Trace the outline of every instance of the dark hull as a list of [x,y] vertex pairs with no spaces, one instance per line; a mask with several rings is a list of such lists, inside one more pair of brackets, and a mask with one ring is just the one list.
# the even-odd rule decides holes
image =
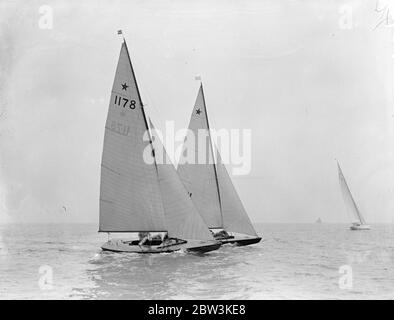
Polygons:
[[197,247],[189,248],[186,250],[190,252],[200,253],[204,253],[216,250],[223,244],[220,242],[218,242],[218,243],[206,246]]
[[247,239],[239,240],[235,243],[239,246],[243,246],[255,244],[260,242],[262,238],[260,237],[256,237],[258,238]]
[[229,239],[223,239],[219,240],[223,245],[226,244],[234,244],[238,246],[243,246],[255,244],[260,242],[262,238],[260,237],[256,237],[258,238],[253,238],[239,239],[235,238]]

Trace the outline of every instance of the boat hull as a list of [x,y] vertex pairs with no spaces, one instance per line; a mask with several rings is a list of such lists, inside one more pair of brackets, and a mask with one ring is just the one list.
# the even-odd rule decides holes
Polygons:
[[260,242],[262,238],[260,237],[256,237],[258,238],[246,239],[238,240],[236,243],[237,246],[243,246],[255,244]]
[[190,252],[202,253],[206,253],[207,252],[216,250],[220,248],[222,244],[222,243],[218,241],[218,242],[209,245],[190,247],[186,249],[186,250]]
[[222,245],[229,244],[234,244],[238,246],[245,246],[255,244],[260,242],[262,238],[260,237],[241,237],[234,236],[236,237],[231,237],[227,239],[216,239],[222,243]]
[[352,225],[351,227],[350,225],[350,230],[354,231],[363,230],[370,230],[370,226],[368,225]]
[[184,251],[198,253],[204,253],[216,250],[222,245],[219,241],[184,241],[180,243],[172,244],[163,246],[163,245],[154,246],[146,245],[138,245],[132,244],[128,241],[116,240],[118,241],[110,240],[102,245],[101,247],[103,251],[117,252],[132,253],[140,253],[142,254],[147,253],[151,254],[156,253],[170,253],[178,251]]

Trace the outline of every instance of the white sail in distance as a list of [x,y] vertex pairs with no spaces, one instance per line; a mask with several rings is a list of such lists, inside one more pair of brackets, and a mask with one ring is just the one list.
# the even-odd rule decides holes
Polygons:
[[165,231],[164,209],[158,179],[156,163],[148,164],[143,160],[143,152],[146,147],[151,147],[149,141],[143,141],[143,136],[148,127],[146,121],[142,103],[127,47],[125,42],[123,42],[120,53],[111,95],[105,129],[101,169],[100,198],[99,231],[108,232]]
[[[222,228],[228,231],[240,233],[255,236],[257,235],[245,210],[228,173],[221,159],[219,152],[216,152],[217,162],[201,164],[195,163],[180,163],[178,166],[178,172],[182,181],[191,195],[192,199],[209,228]],[[185,140],[183,153],[190,152],[194,153],[196,162],[201,151],[213,159],[213,145],[210,136],[208,133],[207,145],[206,149],[199,150],[197,139],[199,130],[205,130],[209,133],[209,125],[206,106],[203,89],[201,84],[190,120],[188,135]],[[191,137],[192,132],[196,138],[195,148],[191,151],[189,147],[194,145],[187,142]]]
[[355,217],[356,220],[362,224],[366,224],[365,220],[361,214],[348,186],[338,161],[337,160],[337,165],[339,178],[339,182],[341,189],[346,208],[351,215]]
[[162,195],[166,225],[169,236],[181,239],[206,240],[213,240],[213,236],[202,218],[199,214],[185,187],[181,181],[175,168],[171,162],[161,141],[150,119],[149,119],[155,155],[161,153],[168,162],[162,162],[158,161],[157,165],[160,188]]

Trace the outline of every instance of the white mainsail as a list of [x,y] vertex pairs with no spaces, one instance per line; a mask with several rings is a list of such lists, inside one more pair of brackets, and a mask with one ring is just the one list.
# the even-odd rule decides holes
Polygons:
[[[213,151],[210,136],[208,120],[202,85],[201,84],[195,103],[189,124],[188,133],[185,139],[182,155],[189,159],[184,152],[189,152],[194,155],[192,163],[187,162],[178,164],[178,173],[187,190],[191,193],[192,199],[207,225],[211,228],[223,228],[223,220],[221,210],[216,173],[216,169],[213,163]],[[198,143],[198,136],[199,132],[206,136],[205,145]],[[204,160],[199,162],[199,156]]]
[[[178,164],[178,172],[180,177],[186,188],[190,193],[192,199],[209,228],[223,228],[228,231],[246,234],[255,236],[257,235],[245,210],[228,173],[221,159],[218,150],[216,154],[217,162],[201,164],[183,163]],[[209,159],[213,159],[213,147],[209,132],[209,125],[206,107],[202,85],[201,84],[198,94],[189,125],[188,135],[185,140],[183,151],[194,152],[196,162],[200,153],[207,154]],[[206,149],[200,149],[197,142],[194,144],[194,149],[190,150],[193,145],[187,140],[193,137],[190,133],[193,133],[197,140],[199,130],[206,130],[208,136]]]
[[160,231],[165,231],[164,212],[157,176],[157,169],[155,164],[146,164],[142,156],[144,150],[151,143],[143,140],[143,136],[147,129],[147,125],[142,103],[125,41],[121,49],[111,96],[105,130],[101,169],[100,202],[99,231],[106,232]]
[[362,224],[366,224],[366,222],[362,216],[360,212],[348,186],[340,166],[338,161],[337,160],[338,173],[339,177],[339,181],[345,205],[349,213],[353,216],[354,216],[356,220]]
[[[198,212],[185,187],[182,183],[175,168],[171,162],[162,163],[158,161],[157,165],[160,188],[162,195],[163,203],[165,214],[166,228],[170,236],[183,239],[213,240],[213,237],[207,226]],[[164,158],[170,161],[162,143],[150,119],[149,119],[155,154],[160,150],[163,154]]]

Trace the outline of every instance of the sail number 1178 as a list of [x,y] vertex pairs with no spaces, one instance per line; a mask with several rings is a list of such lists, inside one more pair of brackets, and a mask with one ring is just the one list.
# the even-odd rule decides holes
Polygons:
[[119,96],[115,95],[114,105],[119,106],[125,108],[135,109],[136,107],[136,101],[131,99],[129,99]]

